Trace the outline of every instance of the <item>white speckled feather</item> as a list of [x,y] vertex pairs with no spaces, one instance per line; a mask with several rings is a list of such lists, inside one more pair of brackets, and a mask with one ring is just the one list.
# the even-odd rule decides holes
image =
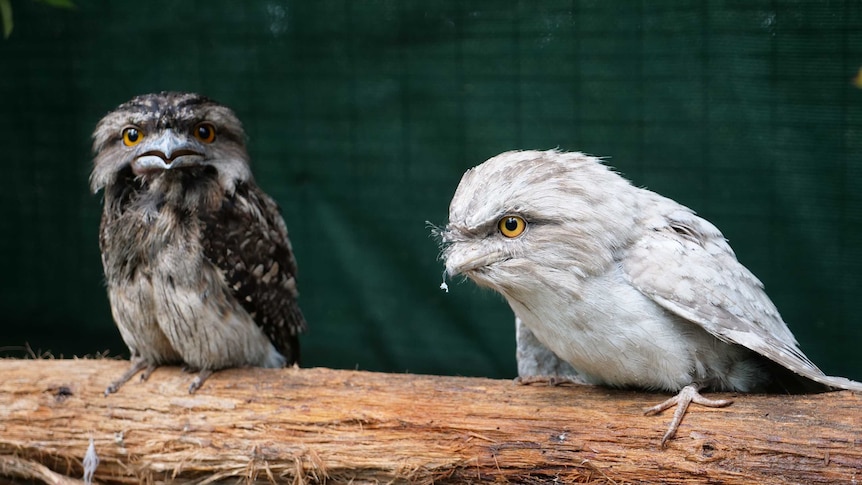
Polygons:
[[[751,391],[764,389],[775,376],[763,357],[807,379],[836,388],[862,390],[862,383],[824,375],[803,353],[758,279],[740,263],[718,229],[680,204],[652,192],[634,187],[595,158],[579,153],[518,151],[503,153],[466,172],[451,202],[449,224],[441,232],[448,275],[464,274],[477,283],[499,291],[534,337],[591,383],[678,391],[692,384],[719,390]],[[527,229],[516,237],[505,237],[497,227],[503,218],[515,215],[526,221]],[[524,369],[542,369],[542,365],[532,363]]]

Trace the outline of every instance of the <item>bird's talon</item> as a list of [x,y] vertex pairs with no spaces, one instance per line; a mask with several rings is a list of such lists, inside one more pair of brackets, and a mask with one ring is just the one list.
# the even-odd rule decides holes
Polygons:
[[649,408],[645,410],[644,414],[648,416],[656,415],[667,409],[676,405],[677,407],[666,432],[662,438],[660,445],[661,448],[665,448],[667,441],[674,437],[688,408],[691,403],[699,404],[708,407],[724,407],[732,404],[732,400],[719,399],[714,400],[703,397],[699,392],[701,386],[694,384],[683,387],[678,394],[655,406]]
[[142,382],[147,381],[150,376],[153,372],[158,366],[156,365],[152,365],[152,364],[147,366],[147,367],[142,373],[140,377],[140,381]]
[[649,408],[644,411],[644,416],[653,416],[658,414],[678,404],[680,400],[678,395]]
[[118,391],[120,387],[134,377],[137,373],[146,368],[149,369],[150,365],[138,358],[133,358],[131,367],[118,379],[112,382],[105,390],[105,396],[107,396]]
[[213,371],[208,369],[204,369],[197,375],[190,385],[188,390],[190,394],[194,394],[201,387],[208,377],[212,375]]

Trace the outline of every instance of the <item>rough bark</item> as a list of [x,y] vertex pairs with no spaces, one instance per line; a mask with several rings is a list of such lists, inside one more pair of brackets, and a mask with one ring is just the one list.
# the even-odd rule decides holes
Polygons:
[[405,482],[430,483],[514,482],[667,483],[848,483],[862,479],[862,397],[847,391],[804,396],[712,395],[736,400],[729,408],[713,409],[693,406],[666,450],[658,444],[671,416],[644,417],[641,410],[667,396],[586,386],[515,385],[513,381],[319,369],[233,369],[214,374],[194,396],[185,390],[193,376],[171,367],[158,369],[147,382],[131,381],[113,395],[103,396],[104,387],[127,368],[128,362],[109,360],[0,360],[0,484],[28,478],[43,483],[83,483],[82,460],[92,437],[100,462],[95,473],[95,483],[225,482],[328,483]]

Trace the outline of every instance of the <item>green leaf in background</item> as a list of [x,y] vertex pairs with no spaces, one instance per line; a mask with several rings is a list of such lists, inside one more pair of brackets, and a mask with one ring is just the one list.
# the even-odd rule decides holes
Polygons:
[[[69,0],[36,0],[37,2],[45,4],[53,7],[60,8],[65,8],[69,9],[76,8],[73,2]],[[7,1],[9,0],[4,0]]]
[[[0,20],[2,20],[3,35],[5,39],[9,38],[13,30],[13,20],[12,15],[11,0],[0,0]],[[70,0],[34,0],[35,2],[44,4],[56,8],[72,9],[76,8],[75,4]]]
[[11,34],[13,27],[12,11],[11,7],[10,0],[0,0],[0,17],[2,17],[3,34],[4,38],[8,38]]

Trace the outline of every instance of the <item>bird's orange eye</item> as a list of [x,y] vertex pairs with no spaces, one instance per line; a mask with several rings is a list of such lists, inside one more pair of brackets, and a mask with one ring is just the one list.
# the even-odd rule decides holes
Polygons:
[[214,125],[207,122],[203,122],[196,125],[193,130],[194,136],[200,141],[206,143],[211,143],[215,140],[216,132]]
[[511,216],[506,216],[500,219],[498,226],[500,233],[507,238],[514,238],[520,236],[525,230],[527,226],[527,222],[522,218],[518,216],[510,215]]
[[141,142],[145,136],[144,132],[135,127],[125,127],[122,132],[122,137],[124,145],[130,147],[134,146]]

